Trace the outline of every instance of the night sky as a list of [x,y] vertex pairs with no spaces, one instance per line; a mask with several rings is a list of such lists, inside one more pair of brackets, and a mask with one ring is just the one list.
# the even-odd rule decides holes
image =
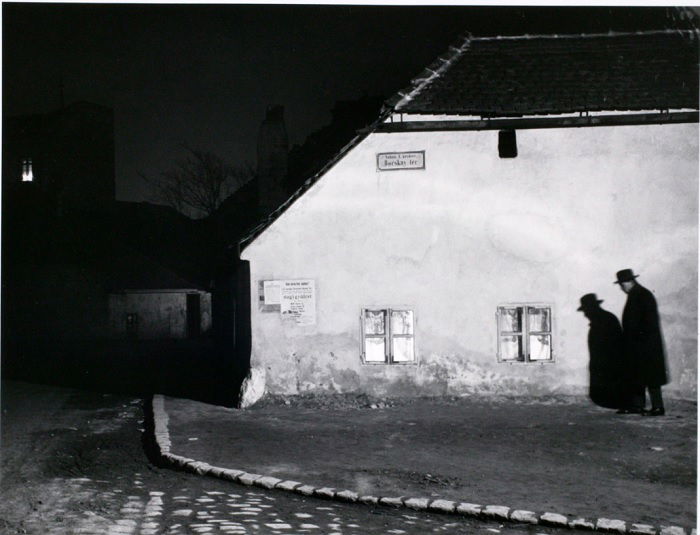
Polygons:
[[3,3],[3,114],[8,115],[46,112],[60,107],[60,87],[63,80],[65,104],[85,100],[112,107],[115,114],[116,193],[119,200],[153,200],[138,174],[154,175],[168,168],[183,154],[182,144],[213,152],[231,163],[254,162],[257,131],[269,104],[283,104],[290,144],[302,143],[306,136],[329,122],[334,101],[360,98],[363,94],[388,98],[422,70],[467,30],[477,35],[556,31],[560,33],[606,28],[613,19],[616,29],[636,29],[641,19],[652,25],[660,15],[651,9],[617,10],[609,17],[610,8],[509,8],[376,6],[252,5],[16,4]]

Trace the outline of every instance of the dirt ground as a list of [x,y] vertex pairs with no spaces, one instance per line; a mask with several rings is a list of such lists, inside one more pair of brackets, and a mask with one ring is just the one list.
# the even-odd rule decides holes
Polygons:
[[520,398],[385,400],[348,396],[316,398],[271,398],[250,409],[241,411],[186,400],[166,398],[173,452],[215,465],[304,482],[382,496],[438,497],[474,503],[501,505],[540,512],[550,511],[593,519],[603,517],[656,525],[678,525],[688,528],[696,526],[697,405],[690,401],[667,400],[667,416],[656,418],[616,414],[580,398],[524,399]]
[[142,413],[142,400],[106,394],[85,393],[72,389],[25,383],[15,383],[2,381],[2,452],[0,496],[0,533],[73,533],[77,520],[87,511],[94,515],[113,513],[115,508],[109,501],[86,489],[90,482],[128,477],[129,470],[144,470],[144,464],[136,458],[141,446],[136,420]]

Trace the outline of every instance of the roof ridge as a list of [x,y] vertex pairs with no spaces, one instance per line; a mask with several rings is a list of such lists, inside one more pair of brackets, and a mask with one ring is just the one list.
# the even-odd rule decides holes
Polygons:
[[661,29],[659,30],[643,30],[631,32],[610,31],[606,32],[570,34],[532,34],[510,35],[471,37],[470,41],[492,41],[515,40],[548,39],[572,39],[614,37],[626,37],[646,35],[670,35],[685,34],[693,36],[700,36],[700,30],[696,29]]
[[448,47],[448,53],[446,58],[442,55],[435,61],[422,71],[419,75],[412,79],[408,86],[402,90],[400,90],[391,98],[386,103],[389,108],[396,109],[411,100],[431,82],[435,79],[443,75],[465,51],[469,49],[472,39],[472,34],[468,32],[458,38],[455,43]]

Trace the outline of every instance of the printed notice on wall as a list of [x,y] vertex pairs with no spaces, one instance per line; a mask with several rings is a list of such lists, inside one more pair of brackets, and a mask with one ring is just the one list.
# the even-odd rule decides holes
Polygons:
[[280,281],[263,281],[263,305],[280,305]]
[[409,152],[399,152],[377,153],[377,169],[381,171],[402,170],[420,170],[425,169],[425,151],[413,151]]
[[283,318],[293,319],[299,325],[312,325],[316,323],[316,307],[315,284],[314,280],[285,280],[280,282],[280,296],[281,314]]

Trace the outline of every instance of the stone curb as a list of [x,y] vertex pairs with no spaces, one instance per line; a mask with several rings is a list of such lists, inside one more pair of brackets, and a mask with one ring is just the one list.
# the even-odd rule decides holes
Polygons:
[[153,396],[154,436],[160,458],[175,468],[201,475],[205,475],[235,482],[240,484],[268,489],[278,489],[303,495],[352,503],[397,507],[497,521],[506,521],[515,523],[633,535],[698,535],[695,528],[687,530],[678,526],[654,526],[607,518],[589,519],[549,512],[538,514],[532,511],[519,510],[499,505],[483,505],[439,499],[432,499],[421,497],[396,497],[360,495],[352,490],[339,490],[329,487],[316,487],[295,481],[288,481],[269,476],[213,466],[206,463],[174,454],[170,451],[171,445],[168,427],[169,419],[165,407],[164,397],[158,394]]

